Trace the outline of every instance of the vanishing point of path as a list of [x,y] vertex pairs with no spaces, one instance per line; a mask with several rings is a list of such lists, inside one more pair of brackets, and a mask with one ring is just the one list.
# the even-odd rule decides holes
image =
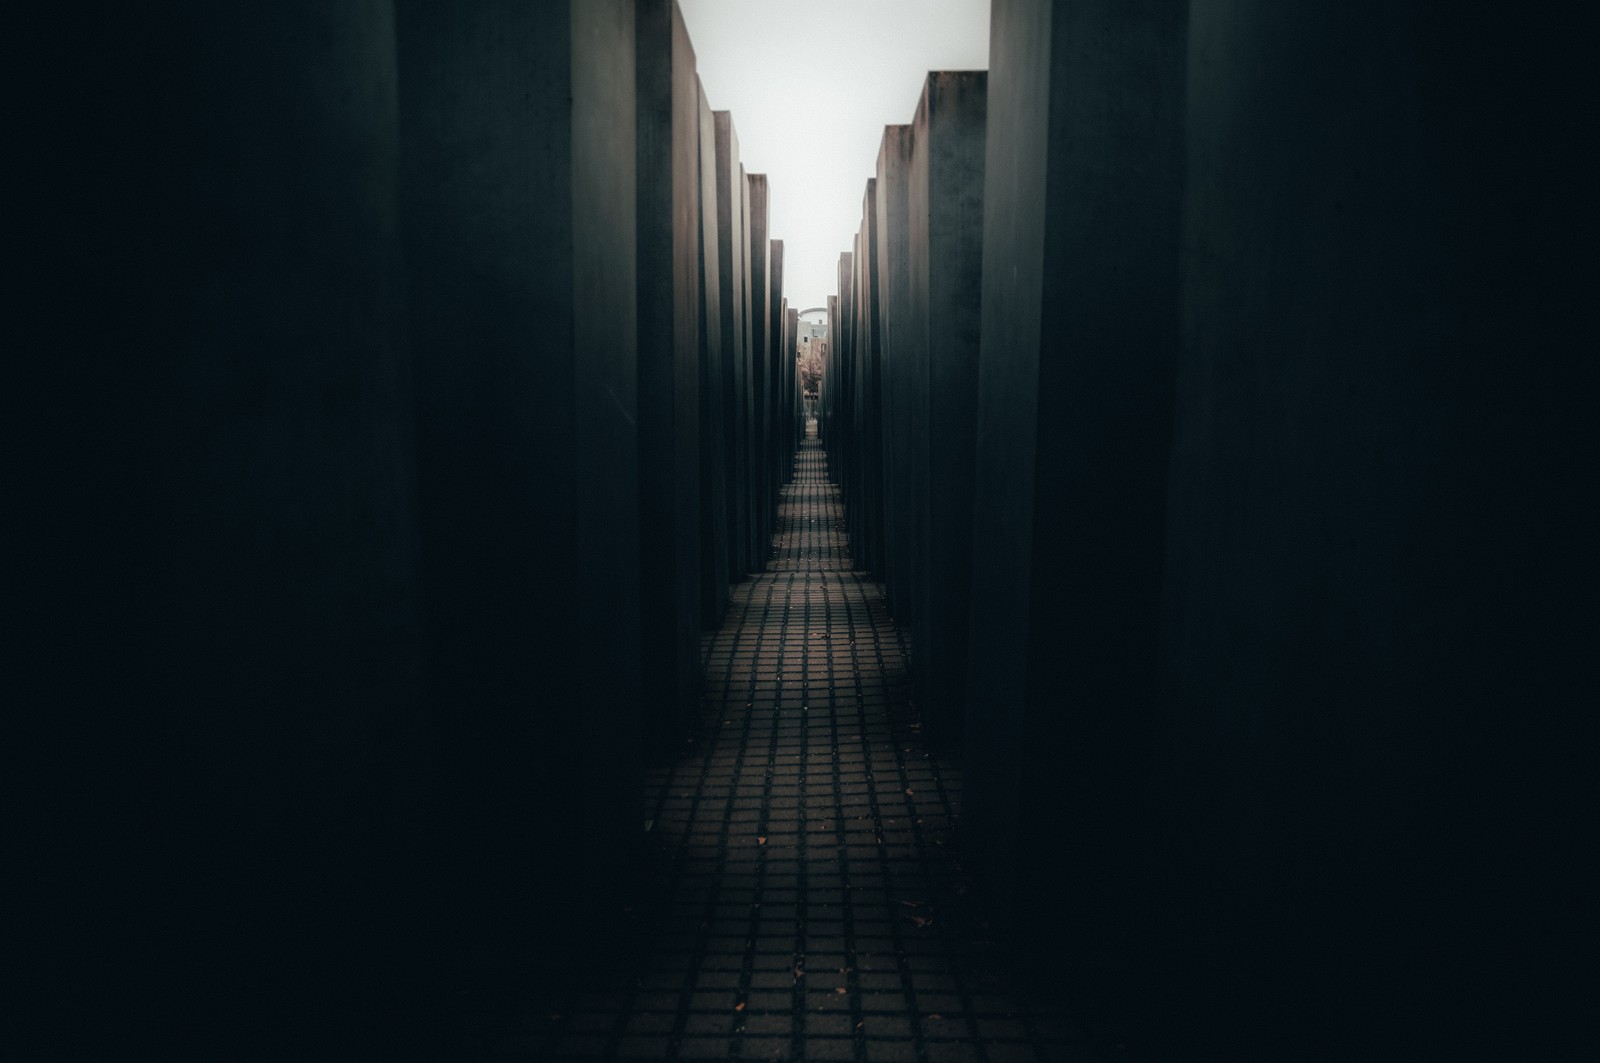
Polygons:
[[1096,1059],[1067,1020],[1026,1007],[1006,989],[995,953],[965,902],[965,881],[951,837],[961,798],[961,774],[925,751],[908,698],[906,645],[886,610],[882,587],[852,567],[838,488],[830,484],[813,423],[799,454],[793,483],[782,491],[772,552],[766,571],[736,586],[728,617],[706,646],[705,727],[682,759],[647,776],[645,814],[653,842],[644,910],[632,913],[638,941],[613,970],[581,980],[563,1000],[529,1002],[485,1048],[486,1060],[828,1060],[1004,1063]]

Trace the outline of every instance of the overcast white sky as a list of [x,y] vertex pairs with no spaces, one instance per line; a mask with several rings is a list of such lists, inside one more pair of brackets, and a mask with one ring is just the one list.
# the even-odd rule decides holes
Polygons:
[[927,71],[988,69],[989,0],[679,0],[711,108],[732,112],[746,171],[769,175],[771,235],[785,244],[784,285],[791,309],[823,306],[836,287],[838,253],[849,249],[860,220],[866,180],[873,175],[884,125],[910,123]]

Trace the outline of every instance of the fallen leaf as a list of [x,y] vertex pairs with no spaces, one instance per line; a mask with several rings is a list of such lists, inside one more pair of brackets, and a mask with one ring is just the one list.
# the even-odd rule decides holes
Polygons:
[[843,987],[838,987],[840,988],[836,988],[835,993],[839,995],[844,995],[848,993],[847,989]]
[[758,844],[764,846],[767,842],[767,836],[758,836],[757,838]]
[[932,1013],[927,1016],[928,1019],[932,1021],[942,1021],[942,1015],[937,1013]]
[[734,1009],[737,1013],[743,1011],[746,1007],[746,1003],[741,1001],[742,1002],[737,1003]]

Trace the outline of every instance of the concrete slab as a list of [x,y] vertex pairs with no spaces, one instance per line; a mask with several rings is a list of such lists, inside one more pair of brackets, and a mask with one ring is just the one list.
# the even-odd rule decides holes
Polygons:
[[740,579],[749,568],[748,499],[748,453],[746,446],[749,410],[747,386],[748,352],[744,178],[739,159],[737,132],[729,112],[713,111],[715,127],[719,293],[722,351],[726,369],[723,377],[725,458],[729,477],[728,508],[730,580]]
[[[639,490],[637,435],[636,165],[634,4],[607,2],[492,9],[423,3],[399,5],[402,229],[406,242],[410,346],[415,365],[421,562],[426,582],[430,717],[433,721],[443,850],[430,862],[446,933],[465,978],[488,977],[512,956],[572,946],[617,896],[637,853],[637,808],[627,781],[640,771]],[[590,881],[549,874],[551,856],[598,872]],[[530,819],[529,810],[557,808],[569,814]]]
[[699,92],[694,53],[675,0],[641,0],[635,8],[638,189],[638,392],[639,524],[651,532],[641,536],[641,603],[643,711],[646,741],[657,751],[672,751],[698,719],[700,664],[700,339]]
[[723,294],[717,187],[718,176],[716,122],[701,85],[698,89],[699,117],[699,204],[701,224],[699,245],[701,312],[700,343],[700,417],[701,551],[700,578],[702,627],[714,628],[726,614],[730,571],[728,411],[725,402],[726,380],[731,379],[731,367],[723,355]]
[[907,197],[913,139],[910,125],[886,126],[877,161],[878,272],[883,279],[879,326],[883,362],[884,506],[885,543],[883,577],[892,613],[909,630],[914,618],[913,597],[921,587],[912,578],[919,569],[916,559],[924,545],[912,493],[912,417],[919,374],[917,368],[926,358],[925,330],[913,331],[910,313],[910,259]]
[[972,535],[982,278],[986,75],[982,72],[936,72],[926,79],[912,127],[912,156],[907,179],[908,318],[914,353],[906,374],[907,464],[912,534],[908,562],[912,571],[913,690],[923,713],[925,733],[934,745],[959,746],[966,699],[967,635],[973,553]]
[[749,226],[747,232],[750,268],[750,346],[749,350],[751,423],[749,441],[748,489],[750,501],[749,523],[751,572],[764,569],[768,551],[771,499],[767,472],[769,459],[771,356],[772,339],[771,288],[771,246],[768,223],[768,186],[765,174],[749,174],[747,184]]
[[[1156,868],[1183,868],[1152,893],[1185,951],[1180,978],[1224,938],[1230,959],[1206,969],[1209,1041],[1262,1059],[1313,1035],[1328,1058],[1575,1058],[1595,1052],[1593,949],[1531,944],[1575,941],[1591,878],[1573,863],[1575,779],[1591,778],[1600,513],[1591,472],[1599,466],[1591,289],[1593,230],[1574,213],[1598,177],[1592,153],[1574,152],[1570,124],[1584,112],[1582,42],[1494,11],[1415,4],[1374,12],[1317,2],[1288,17],[1268,6],[1194,7],[1189,36],[1182,334],[1167,533],[1164,655],[1174,699],[1152,765]],[[1360,88],[1327,95],[1330,77]]]
[[[971,821],[989,886],[1016,939],[1038,958],[1040,971],[1112,984],[1134,963],[1129,943],[1141,939],[1129,839],[1141,836],[1149,730],[1159,687],[1156,641],[1173,375],[1178,343],[1178,238],[1183,175],[1184,47],[1187,13],[1182,5],[1000,0],[993,7],[985,202],[974,536],[984,546],[974,554],[967,728]],[[1039,853],[1036,816],[1076,854],[1072,875]]]
[[743,538],[744,576],[760,569],[764,556],[758,529],[760,499],[756,496],[755,485],[759,459],[756,446],[760,430],[757,402],[758,388],[756,354],[764,316],[761,312],[762,300],[756,294],[753,282],[765,272],[758,272],[754,245],[751,240],[752,221],[750,176],[740,165],[738,193],[741,218],[742,259],[741,296],[743,307],[743,329],[740,359],[741,429],[739,464],[743,505],[741,524]]
[[783,242],[774,238],[769,243],[769,346],[765,357],[768,365],[766,459],[764,467],[764,480],[767,502],[766,532],[769,539],[772,531],[779,487],[781,481],[780,456],[784,443],[784,429],[781,403],[785,392],[781,353],[784,340],[783,287]]

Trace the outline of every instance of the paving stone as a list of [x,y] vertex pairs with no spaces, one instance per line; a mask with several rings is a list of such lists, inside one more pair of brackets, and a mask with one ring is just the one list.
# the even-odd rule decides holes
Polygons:
[[830,483],[813,425],[781,492],[765,570],[734,586],[725,621],[702,645],[706,674],[702,729],[683,756],[650,772],[643,789],[654,848],[635,914],[641,938],[591,983],[573,987],[568,1000],[538,1000],[525,1014],[546,1017],[541,1025],[484,1032],[498,1059],[750,1059],[955,1061],[1047,1058],[1071,1024],[1052,1009],[1035,1009],[974,962],[985,954],[975,916],[969,918],[953,830],[962,808],[960,773],[926,750],[909,697],[908,641],[889,616],[882,586],[854,565],[837,487]]

